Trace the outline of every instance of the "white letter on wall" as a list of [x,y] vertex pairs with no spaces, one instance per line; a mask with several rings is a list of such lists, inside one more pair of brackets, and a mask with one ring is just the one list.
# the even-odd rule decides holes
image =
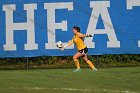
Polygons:
[[[132,10],[133,8],[133,6],[140,6],[140,0],[127,0],[127,8],[128,10]],[[138,47],[140,47],[140,39],[138,42]]]
[[55,39],[56,34],[55,36],[55,30],[58,29],[62,29],[63,31],[67,31],[67,21],[65,20],[64,22],[64,20],[60,23],[56,23],[55,20],[55,10],[58,9],[64,9],[73,10],[73,3],[71,2],[67,3],[45,3],[44,5],[44,9],[47,9],[47,26],[48,30],[47,28],[48,39],[48,43],[45,44],[45,48],[48,49],[56,49],[56,42],[55,44],[56,40],[55,41],[56,37]]
[[[91,1],[90,3],[90,7],[93,8],[89,23],[87,30],[87,34],[93,34],[93,36],[96,34],[107,34],[107,35],[109,39],[109,41],[107,43],[107,47],[120,47],[120,41],[118,41],[113,27],[110,17],[107,7],[110,7],[110,2],[108,1]],[[96,27],[98,20],[100,14],[103,20],[104,26],[105,24],[105,29],[96,29]],[[86,45],[90,48],[95,48],[95,42],[92,42],[93,38],[86,38],[85,41]]]
[[140,6],[140,0],[127,0],[127,9],[130,10],[128,9],[132,10],[133,8],[133,6]]
[[[27,44],[23,45],[25,46],[25,50],[33,50],[38,49],[38,44],[35,44],[35,36],[34,21],[34,10],[37,9],[37,5],[35,4],[25,4],[24,6],[24,10],[26,10],[27,11],[27,23],[13,23],[13,11],[17,10],[16,9],[16,8],[15,4],[12,4],[8,5],[4,5],[3,7],[3,11],[5,11],[6,19],[6,44],[4,46],[4,50],[7,51],[11,51],[16,50],[16,44],[14,44],[14,30],[27,30]],[[29,19],[28,18],[33,20],[31,21],[32,20],[28,20]],[[21,15],[16,15],[19,16]],[[19,39],[21,39],[20,37]]]

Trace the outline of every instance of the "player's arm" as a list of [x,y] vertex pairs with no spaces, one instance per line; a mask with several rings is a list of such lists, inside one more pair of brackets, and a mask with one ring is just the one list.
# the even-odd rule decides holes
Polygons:
[[63,46],[64,47],[60,49],[63,51],[66,47],[68,47],[74,43],[73,39],[72,37],[72,41],[71,39],[67,44]]
[[65,45],[64,44],[64,48],[68,47],[73,44],[73,39],[71,40]]

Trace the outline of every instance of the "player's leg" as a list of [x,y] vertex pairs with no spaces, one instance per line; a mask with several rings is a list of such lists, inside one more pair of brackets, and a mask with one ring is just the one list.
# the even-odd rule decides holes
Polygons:
[[86,55],[82,57],[87,64],[95,71],[97,71],[97,70],[90,60],[88,60],[87,55]]
[[78,69],[74,70],[74,72],[81,71],[79,62],[78,58],[82,56],[82,54],[78,52],[73,56],[73,59],[77,68]]

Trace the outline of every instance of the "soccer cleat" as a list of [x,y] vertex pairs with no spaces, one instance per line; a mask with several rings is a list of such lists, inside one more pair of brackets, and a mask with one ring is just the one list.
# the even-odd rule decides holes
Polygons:
[[93,71],[97,71],[97,67],[96,69],[94,66]]
[[80,72],[81,70],[82,69],[78,68],[73,71],[74,72]]

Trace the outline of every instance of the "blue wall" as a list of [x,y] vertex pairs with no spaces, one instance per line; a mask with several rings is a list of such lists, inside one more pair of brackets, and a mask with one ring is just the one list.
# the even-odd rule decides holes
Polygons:
[[[73,36],[73,32],[71,31],[73,26],[77,26],[81,27],[81,33],[86,34],[91,34],[95,37],[91,38],[85,38],[85,42],[89,49],[89,55],[117,54],[140,54],[140,13],[140,1],[136,0],[107,0],[109,1],[103,0],[21,0],[1,0],[0,3],[0,57],[22,57],[45,56],[64,56],[73,55],[77,50],[75,46],[72,46],[62,52],[54,45],[57,41],[61,41],[65,43],[69,41]],[[30,34],[30,39],[34,39],[34,42],[29,44],[29,48],[25,48],[25,46],[28,42],[27,35],[30,30],[27,31],[27,28],[30,28],[31,25],[34,25],[34,28],[31,27],[34,32],[34,36]],[[27,16],[27,12],[26,8],[30,6],[30,10],[34,9],[34,17]],[[13,42],[17,47],[10,43],[12,34],[7,34],[13,32]],[[48,16],[54,11],[50,9],[55,9],[55,15]],[[21,23],[25,23],[29,22],[29,25],[26,26]],[[9,18],[13,19],[13,22],[8,20]],[[7,13],[13,13],[13,16],[12,16]],[[13,6],[17,9],[14,11]],[[62,20],[63,21],[67,22],[62,24]],[[20,24],[22,25],[16,25],[15,23]],[[59,25],[57,27],[53,24]],[[106,43],[110,41],[110,44]],[[8,32],[8,28],[10,28]]]

